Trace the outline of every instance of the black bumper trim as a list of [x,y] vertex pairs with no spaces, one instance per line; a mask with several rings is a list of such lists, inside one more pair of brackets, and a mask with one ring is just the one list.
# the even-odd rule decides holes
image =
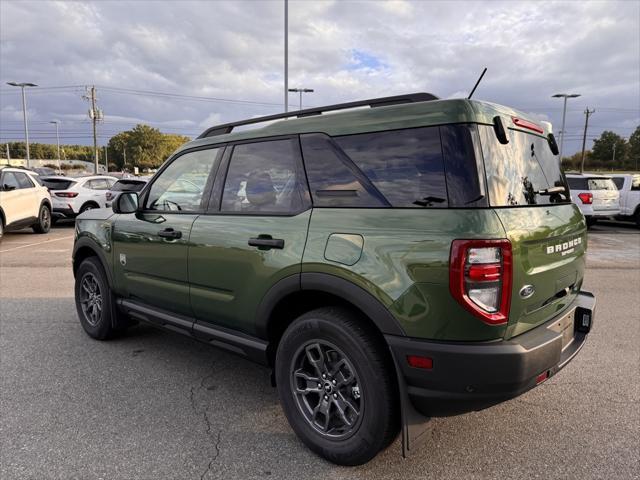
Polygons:
[[[562,319],[575,314],[576,309],[595,311],[595,298],[590,292],[580,292],[571,306],[555,318],[525,333],[506,341],[465,343],[444,343],[389,335],[385,336],[405,380],[409,397],[417,410],[427,416],[447,416],[485,408],[517,396],[536,386],[536,377],[545,372],[552,376],[565,366],[575,357],[586,341],[587,334],[574,330],[572,339],[563,346],[563,333],[552,328]],[[410,367],[406,360],[406,355],[419,355],[433,358],[433,368],[429,370]]]

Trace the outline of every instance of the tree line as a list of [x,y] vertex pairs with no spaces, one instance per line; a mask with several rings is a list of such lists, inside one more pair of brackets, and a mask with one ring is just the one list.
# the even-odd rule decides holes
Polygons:
[[[585,170],[636,170],[640,165],[640,127],[639,125],[627,140],[611,131],[604,131],[599,138],[593,140],[593,147],[589,150],[585,151]],[[578,152],[570,157],[564,157],[562,162],[565,169],[579,170],[582,156],[581,152]]]

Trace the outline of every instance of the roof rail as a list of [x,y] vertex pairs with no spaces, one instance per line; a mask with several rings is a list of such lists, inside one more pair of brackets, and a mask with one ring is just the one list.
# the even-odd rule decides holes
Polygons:
[[215,126],[209,128],[202,133],[198,138],[205,138],[230,133],[235,127],[252,124],[293,117],[302,117],[320,115],[325,112],[341,110],[364,106],[368,106],[372,108],[393,105],[438,100],[438,97],[429,93],[421,92],[410,94],[386,97],[350,102],[283,113],[260,117]]

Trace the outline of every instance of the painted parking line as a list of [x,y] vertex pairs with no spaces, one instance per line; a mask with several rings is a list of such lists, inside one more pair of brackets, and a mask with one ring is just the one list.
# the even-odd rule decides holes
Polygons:
[[0,250],[0,253],[4,253],[14,251],[20,249],[31,247],[44,244],[58,241],[62,240],[66,240],[73,239],[75,235],[53,239],[48,240],[40,242],[29,244],[19,246],[3,250]]

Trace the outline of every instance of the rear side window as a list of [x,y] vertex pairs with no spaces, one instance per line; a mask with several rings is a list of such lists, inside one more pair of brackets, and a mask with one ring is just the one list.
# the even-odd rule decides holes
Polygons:
[[303,173],[300,168],[298,144],[286,139],[236,145],[233,150],[225,182],[221,206],[222,212],[253,213],[273,213],[290,214],[304,210],[307,204],[303,190]]
[[335,141],[393,207],[447,207],[447,193],[443,157],[438,126],[394,131],[381,132],[335,137]]
[[609,178],[590,178],[588,180],[589,190],[617,190],[617,188],[613,181]]
[[50,190],[66,190],[73,186],[76,182],[72,180],[64,179],[55,179],[42,179],[42,184]]
[[511,129],[507,130],[509,141],[506,145],[500,144],[492,126],[479,125],[478,129],[482,146],[490,203],[493,207],[532,205],[544,205],[570,202],[570,197],[562,174],[558,157],[552,153],[547,138]]
[[114,184],[111,188],[112,191],[140,191],[144,186],[147,182],[138,181],[126,180],[124,181],[119,181]]
[[487,206],[484,184],[481,180],[482,166],[482,155],[478,139],[477,126],[473,124],[455,124],[441,126],[440,131],[446,174],[446,178],[449,206],[462,207],[480,207]]
[[31,181],[27,175],[28,174],[20,173],[15,173],[15,175],[18,181],[19,185],[21,189],[33,188],[35,186],[33,182]]
[[616,177],[612,179],[618,190],[620,190],[623,188],[624,182],[624,178],[620,177]]
[[567,181],[570,189],[573,190],[588,190],[587,178],[567,177]]
[[635,175],[632,177],[632,181],[631,190],[635,191],[640,190],[640,175]]
[[323,207],[343,207],[360,208],[389,206],[378,190],[373,187],[361,171],[355,166],[330,137],[324,134],[307,134],[300,137],[311,194],[314,206]]

